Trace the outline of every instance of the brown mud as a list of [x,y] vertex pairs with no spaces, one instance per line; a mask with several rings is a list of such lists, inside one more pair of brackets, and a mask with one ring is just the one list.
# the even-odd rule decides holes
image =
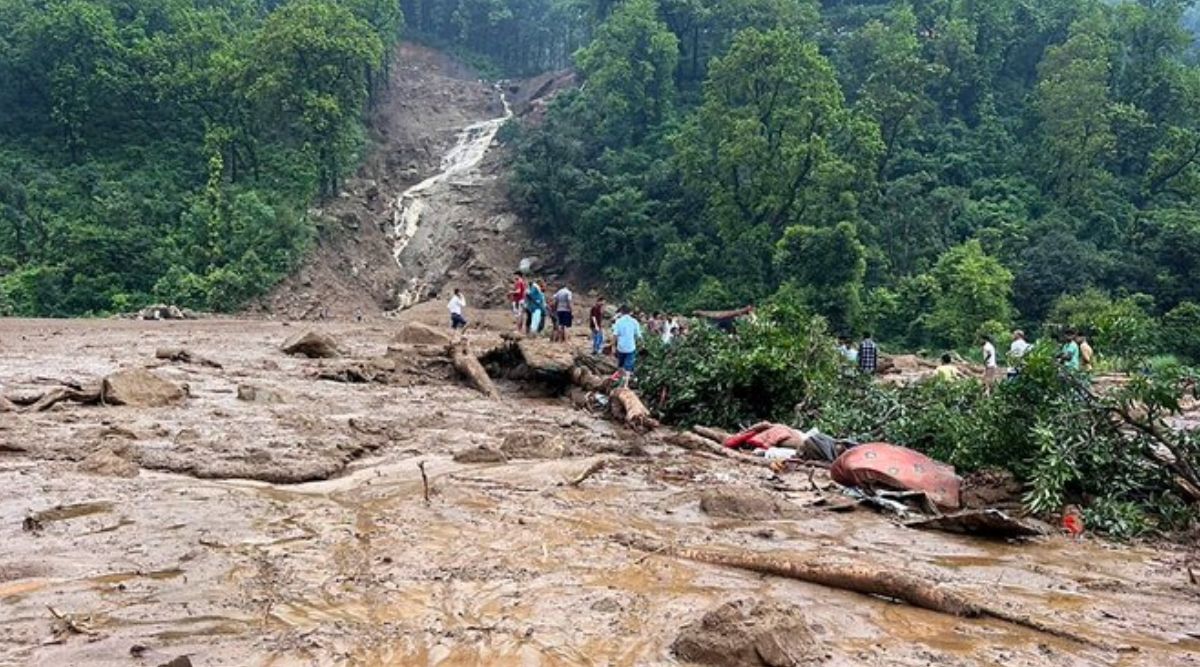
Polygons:
[[[785,475],[665,445],[509,381],[498,379],[499,401],[457,380],[446,357],[392,341],[402,323],[320,322],[345,353],[337,360],[287,356],[278,345],[307,325],[259,321],[0,321],[0,394],[34,393],[65,379],[85,383],[120,369],[149,367],[166,379],[189,386],[182,404],[148,408],[60,404],[45,412],[0,415],[0,665],[159,665],[186,654],[194,665],[689,665],[671,649],[687,626],[690,646],[716,646],[741,660],[831,665],[1200,665],[1200,590],[1188,582],[1183,550],[1051,537],[1018,546],[905,528],[871,512],[836,513],[809,506],[820,498],[804,472]],[[997,621],[957,618],[829,588],[631,550],[613,538],[630,531],[679,545],[813,558],[860,559],[918,571],[992,604],[1011,608],[1119,650],[1099,650]],[[790,509],[767,520],[730,519],[701,511],[701,494],[715,488],[741,489]],[[395,363],[383,382],[349,383],[318,379],[333,364],[371,363],[386,356]],[[472,350],[487,350],[507,325],[507,313],[469,311]],[[695,638],[705,615],[737,599],[772,612],[710,623],[708,632],[745,634]],[[83,462],[100,450],[135,465],[136,477],[116,476]],[[441,303],[420,305],[401,316],[442,329],[445,307]],[[454,454],[482,446],[511,454],[499,462],[456,463]],[[222,367],[156,360],[161,347],[181,347]],[[239,400],[239,385],[275,391],[279,401]],[[426,503],[419,462],[431,484]],[[816,487],[829,483],[817,470]]]

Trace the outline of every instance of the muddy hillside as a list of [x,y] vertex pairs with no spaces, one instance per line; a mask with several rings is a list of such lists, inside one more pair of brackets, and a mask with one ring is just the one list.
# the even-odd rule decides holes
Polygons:
[[369,141],[365,163],[337,197],[309,211],[318,226],[317,245],[299,270],[246,310],[251,314],[307,319],[380,315],[406,307],[441,294],[449,284],[463,288],[475,305],[499,304],[506,298],[506,280],[526,257],[540,267],[553,267],[557,256],[555,249],[532,238],[510,207],[505,182],[508,154],[494,137],[508,117],[536,112],[560,87],[571,84],[570,76],[548,74],[525,81],[485,82],[467,67],[436,50],[410,43],[398,45],[390,73],[390,85],[368,118]]
[[[0,664],[57,666],[380,665],[1200,665],[1200,590],[1188,577],[1188,553],[1171,547],[1124,546],[1054,535],[1020,543],[916,530],[847,501],[821,468],[783,472],[680,446],[666,428],[639,431],[599,414],[595,401],[513,362],[506,312],[477,313],[464,342],[449,339],[441,303],[429,303],[384,324],[241,321],[0,321]],[[888,580],[898,593],[887,598],[790,578],[788,572],[825,568]],[[567,360],[587,344],[581,334],[566,347],[522,341],[528,355]],[[949,597],[993,610],[983,616],[918,608]],[[465,381],[463,350],[491,373],[486,391]]]

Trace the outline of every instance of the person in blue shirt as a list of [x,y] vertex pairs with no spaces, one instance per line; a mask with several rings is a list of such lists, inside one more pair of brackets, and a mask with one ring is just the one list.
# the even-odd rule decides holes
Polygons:
[[545,325],[546,309],[546,302],[544,293],[538,281],[530,280],[525,303],[528,316],[527,331],[530,336],[537,336]]
[[615,341],[615,349],[619,368],[629,374],[633,373],[635,365],[638,340],[642,339],[642,332],[640,324],[630,313],[630,308],[626,305],[622,305],[619,310],[619,315],[613,325],[612,330]]

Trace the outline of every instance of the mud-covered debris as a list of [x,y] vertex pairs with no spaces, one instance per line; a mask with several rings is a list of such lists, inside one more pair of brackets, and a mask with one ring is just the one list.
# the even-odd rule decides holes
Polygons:
[[508,461],[508,456],[503,452],[494,448],[482,445],[457,451],[453,455],[453,460],[460,463],[474,464],[483,463],[503,463]]
[[266,404],[278,404],[285,403],[286,400],[282,393],[276,390],[250,384],[240,384],[237,389],[237,398],[242,401],[253,403]]
[[102,476],[129,478],[137,477],[140,471],[139,467],[131,461],[118,455],[111,448],[101,447],[89,455],[82,461],[78,465],[79,470],[86,473]]
[[784,504],[772,494],[758,489],[743,487],[721,487],[702,491],[700,501],[700,507],[703,512],[712,517],[748,520],[767,520],[780,518],[783,514]]
[[383,357],[362,361],[355,361],[320,369],[316,375],[319,379],[337,382],[357,384],[374,383],[386,384],[390,382],[397,367],[395,360]]
[[193,664],[188,656],[179,656],[165,663],[160,664],[158,667],[193,667]]
[[114,373],[104,378],[101,390],[102,401],[108,404],[136,407],[160,407],[180,403],[188,396],[184,387],[164,379],[145,369],[134,369]]
[[1024,489],[1022,485],[1010,471],[999,469],[983,469],[964,476],[961,487],[961,495],[962,505],[966,508],[977,509],[1007,505],[1019,506]]
[[996,539],[1021,539],[1045,535],[1050,532],[1048,527],[1040,522],[1012,517],[998,509],[985,509],[981,510],[967,510],[909,522],[905,526],[922,529],[937,530]]
[[500,449],[507,457],[518,459],[553,459],[562,458],[565,454],[567,448],[564,440],[560,435],[535,432],[513,432],[505,436]]
[[393,343],[408,345],[420,345],[444,347],[450,344],[452,337],[448,332],[420,322],[407,322],[393,338]]
[[144,308],[136,313],[136,319],[145,320],[175,320],[194,319],[194,314],[191,318],[188,313],[176,306],[164,304],[156,304]]
[[193,353],[185,348],[169,347],[156,349],[155,358],[163,360],[205,366],[219,369],[223,367],[220,363]]
[[787,667],[821,664],[824,654],[816,643],[806,619],[797,607],[775,602],[759,602],[748,600],[736,600],[719,606],[709,611],[700,619],[684,627],[670,648],[678,658],[694,663],[724,667]]
[[339,346],[333,338],[328,335],[309,330],[295,335],[287,339],[281,347],[282,351],[290,355],[301,355],[311,358],[333,358],[342,355]]

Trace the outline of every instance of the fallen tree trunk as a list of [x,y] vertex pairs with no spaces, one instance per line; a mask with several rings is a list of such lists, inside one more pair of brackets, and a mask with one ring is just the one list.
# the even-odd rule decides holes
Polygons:
[[593,373],[587,369],[581,366],[575,366],[571,370],[569,375],[572,383],[588,391],[604,391],[607,386],[606,380],[602,377]]
[[611,391],[609,395],[614,413],[628,425],[640,431],[647,431],[652,430],[658,426],[658,422],[651,417],[650,413],[635,392],[627,387],[620,387]]
[[798,560],[751,552],[729,552],[664,545],[648,538],[620,534],[615,540],[626,546],[654,554],[671,556],[702,563],[724,566],[762,574],[784,577],[863,594],[899,600],[920,608],[961,617],[990,617],[1053,636],[1100,648],[1111,649],[1107,644],[1078,635],[1068,630],[1053,627],[1024,615],[987,604],[977,603],[965,595],[928,578],[892,570],[886,565],[868,562],[840,563],[827,560]]
[[101,402],[101,392],[99,388],[93,389],[81,390],[70,387],[56,387],[36,397],[24,407],[17,409],[13,402],[6,399],[6,403],[14,408],[12,411],[29,412],[39,412],[47,410],[60,402],[71,401],[83,404],[96,404]]
[[723,446],[713,441],[690,432],[673,432],[663,437],[662,441],[668,444],[692,451],[703,451],[744,464],[760,467],[770,467],[770,462],[764,458],[751,456]]
[[463,343],[449,346],[448,352],[455,369],[469,381],[471,385],[490,398],[496,399],[500,397],[497,388],[477,358],[471,353],[467,344]]
[[223,368],[222,364],[194,354],[189,350],[182,348],[158,348],[155,353],[155,357],[163,360],[207,366],[218,369]]
[[720,429],[697,425],[692,427],[693,432],[703,437],[722,445],[732,434]]

